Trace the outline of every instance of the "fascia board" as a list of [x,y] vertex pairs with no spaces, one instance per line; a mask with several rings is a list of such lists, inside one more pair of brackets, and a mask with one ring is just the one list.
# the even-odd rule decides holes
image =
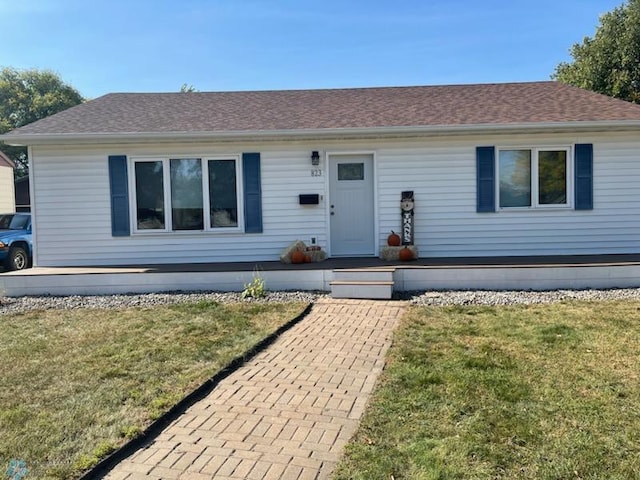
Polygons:
[[442,125],[430,126],[416,126],[352,128],[279,130],[257,131],[197,132],[158,132],[100,133],[40,134],[11,134],[10,132],[0,136],[0,140],[10,145],[54,145],[99,143],[105,144],[142,143],[156,143],[178,141],[192,142],[206,140],[219,141],[258,140],[273,141],[277,140],[334,139],[400,138],[422,136],[436,136],[493,133],[531,133],[608,131],[631,131],[640,129],[640,119],[630,121],[556,122],[509,124]]

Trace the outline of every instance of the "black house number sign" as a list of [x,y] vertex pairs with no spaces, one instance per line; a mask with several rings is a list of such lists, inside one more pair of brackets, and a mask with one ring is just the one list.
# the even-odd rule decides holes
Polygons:
[[414,241],[414,191],[403,191],[401,197],[402,245],[413,245]]

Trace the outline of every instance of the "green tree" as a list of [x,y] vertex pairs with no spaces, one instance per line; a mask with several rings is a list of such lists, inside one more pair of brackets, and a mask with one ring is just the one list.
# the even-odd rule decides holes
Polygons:
[[[20,127],[84,102],[84,99],[75,88],[63,82],[57,74],[47,70],[42,71],[37,69],[19,70],[9,67],[0,69],[0,133],[5,133],[16,128]],[[22,176],[28,174],[28,161],[26,148],[11,146],[0,142],[0,149],[16,163],[16,176]]]
[[181,86],[180,91],[182,93],[187,93],[198,92],[198,91],[193,85],[189,85],[186,83],[185,83]]
[[558,81],[636,103],[640,103],[640,0],[629,0],[620,6],[600,17],[600,23],[593,38],[587,37],[579,44],[574,44],[570,50],[574,61],[559,63],[552,77]]

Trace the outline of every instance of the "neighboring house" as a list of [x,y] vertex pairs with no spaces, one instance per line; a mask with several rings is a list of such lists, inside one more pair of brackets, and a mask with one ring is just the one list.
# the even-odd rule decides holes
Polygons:
[[43,266],[106,265],[277,260],[281,251],[294,240],[315,241],[331,256],[376,256],[391,230],[400,229],[400,200],[402,191],[415,192],[415,242],[422,257],[452,257],[640,253],[640,106],[554,82],[527,83],[420,87],[213,93],[109,94],[0,136],[6,143],[29,146],[36,247],[34,264]]
[[15,180],[15,198],[16,212],[30,212],[30,196],[29,179],[28,175],[19,178]]
[[0,152],[0,213],[11,213],[15,212],[14,187],[14,170],[15,166],[12,160],[5,155],[4,153]]

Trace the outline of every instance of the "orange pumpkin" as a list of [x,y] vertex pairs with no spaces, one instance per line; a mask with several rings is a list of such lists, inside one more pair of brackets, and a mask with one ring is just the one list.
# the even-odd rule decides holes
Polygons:
[[390,235],[389,236],[388,235],[387,242],[389,246],[399,246],[401,243],[401,239],[399,235],[397,234],[392,230]]
[[405,246],[404,248],[399,251],[399,260],[404,261],[409,261],[414,259],[414,255],[412,250]]
[[305,263],[311,263],[312,261],[312,257],[309,255],[305,255],[304,260]]
[[291,262],[295,264],[305,263],[305,255],[302,251],[298,250],[295,250],[291,255]]

